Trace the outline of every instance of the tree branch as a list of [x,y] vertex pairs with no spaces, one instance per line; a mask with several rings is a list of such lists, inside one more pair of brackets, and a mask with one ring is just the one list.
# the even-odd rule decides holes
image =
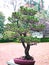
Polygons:
[[32,43],[34,44],[30,44],[30,46],[35,45],[37,45],[37,42]]

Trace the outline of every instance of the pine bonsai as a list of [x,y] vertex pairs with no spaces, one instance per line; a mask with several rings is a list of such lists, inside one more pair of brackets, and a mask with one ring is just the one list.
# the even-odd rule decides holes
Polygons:
[[[37,42],[40,42],[40,39],[37,38],[37,37],[33,38],[31,34],[31,31],[40,31],[44,29],[44,25],[42,24],[41,25],[38,25],[39,20],[38,20],[39,19],[34,16],[38,12],[30,8],[27,8],[22,6],[20,8],[19,12],[14,12],[12,13],[12,18],[13,20],[17,19],[18,21],[15,21],[18,22],[18,25],[17,25],[17,30],[16,30],[19,33],[19,37],[18,38],[20,40],[25,50],[25,56],[23,57],[23,59],[31,60],[30,59],[33,60],[33,57],[32,57],[29,54],[30,47],[31,45],[36,45],[37,44]],[[11,21],[14,22],[14,21]],[[40,30],[40,29],[42,29]],[[19,22],[18,21],[19,21]]]

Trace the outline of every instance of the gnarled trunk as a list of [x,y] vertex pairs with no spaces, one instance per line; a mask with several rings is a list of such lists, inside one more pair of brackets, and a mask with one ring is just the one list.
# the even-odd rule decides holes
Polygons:
[[31,60],[29,59],[33,60],[33,56],[32,58],[29,54],[30,47],[30,43],[29,45],[28,43],[26,47],[25,43],[23,39],[21,41],[23,46],[25,50],[25,54],[24,59]]
[[29,60],[32,59],[33,61],[33,58],[29,55],[30,45],[31,44],[27,44],[27,45],[25,49],[25,59]]

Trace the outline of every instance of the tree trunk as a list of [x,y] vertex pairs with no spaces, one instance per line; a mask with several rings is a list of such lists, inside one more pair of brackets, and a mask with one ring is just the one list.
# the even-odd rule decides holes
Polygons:
[[30,60],[30,59],[33,60],[33,58],[29,55],[30,45],[31,44],[27,44],[27,45],[25,49],[25,59]]
[[23,46],[25,50],[25,56],[23,56],[24,59],[31,60],[29,59],[33,60],[33,56],[32,58],[29,54],[30,46],[30,44],[27,44],[27,46],[25,45],[24,40],[21,40]]

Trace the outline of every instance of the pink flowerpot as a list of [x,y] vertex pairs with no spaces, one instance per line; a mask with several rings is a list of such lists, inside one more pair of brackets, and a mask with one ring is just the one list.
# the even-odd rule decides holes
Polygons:
[[15,58],[14,61],[16,64],[25,65],[34,65],[35,61],[33,60],[25,60],[21,58]]

